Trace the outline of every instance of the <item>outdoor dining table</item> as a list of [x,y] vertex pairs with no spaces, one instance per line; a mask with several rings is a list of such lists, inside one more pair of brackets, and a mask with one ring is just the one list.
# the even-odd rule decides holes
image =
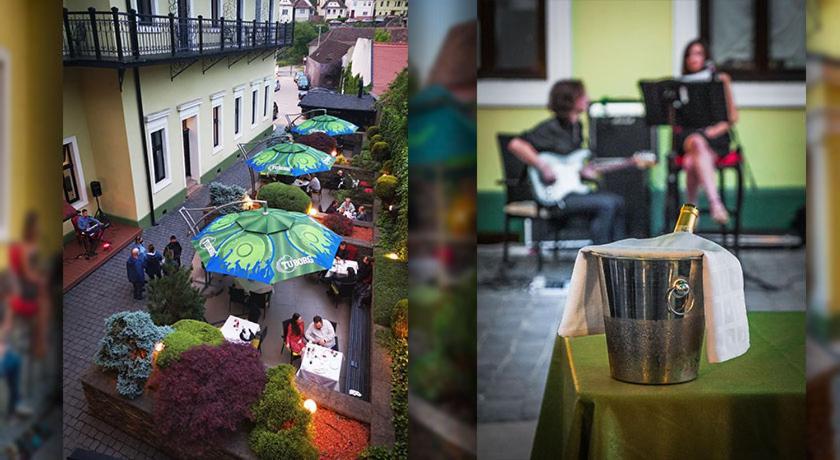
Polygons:
[[242,334],[245,330],[245,336],[253,338],[259,334],[260,328],[259,324],[240,318],[236,316],[230,315],[225,322],[221,329],[222,334],[227,341],[235,343],[249,343],[251,340],[243,340]]
[[358,273],[358,262],[353,260],[341,259],[337,259],[333,265],[327,272],[325,276],[327,279],[333,276],[340,277],[346,277],[348,274],[348,268],[353,268],[356,273]]
[[301,366],[297,373],[297,376],[304,378],[328,389],[336,391],[340,391],[339,382],[343,357],[343,353],[311,343],[307,343],[302,353]]
[[627,459],[668,458],[690,459],[721,458],[804,458],[806,414],[805,381],[805,312],[753,312],[748,314],[751,347],[746,354],[723,363],[709,364],[703,349],[698,378],[690,382],[672,385],[639,385],[620,382],[611,378],[604,334],[574,338],[557,336],[532,451],[532,459],[581,458],[618,458]]

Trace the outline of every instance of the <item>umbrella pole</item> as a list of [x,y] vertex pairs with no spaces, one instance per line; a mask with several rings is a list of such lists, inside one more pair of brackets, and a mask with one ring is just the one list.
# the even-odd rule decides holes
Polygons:
[[244,161],[249,172],[251,183],[251,189],[253,194],[253,198],[256,198],[256,181],[254,172],[252,168],[247,164],[248,156],[246,149],[243,146],[243,144],[239,143],[238,146],[243,157],[243,163]]

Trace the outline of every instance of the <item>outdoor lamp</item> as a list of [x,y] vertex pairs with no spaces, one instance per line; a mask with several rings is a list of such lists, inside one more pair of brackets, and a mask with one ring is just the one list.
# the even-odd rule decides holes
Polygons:
[[317,406],[314,400],[310,399],[308,399],[304,401],[303,405],[306,410],[313,414],[317,411]]
[[390,253],[386,254],[385,253],[385,257],[393,260],[399,260],[399,255],[393,252]]

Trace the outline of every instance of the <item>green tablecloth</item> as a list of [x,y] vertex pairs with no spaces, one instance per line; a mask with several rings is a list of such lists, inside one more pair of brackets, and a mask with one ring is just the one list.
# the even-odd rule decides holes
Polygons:
[[684,384],[657,386],[622,383],[611,378],[604,335],[570,338],[557,337],[532,452],[533,459],[585,458],[594,459],[682,459],[805,458],[805,312],[756,312],[748,314],[751,346],[745,355],[723,363],[708,364],[703,350],[698,379]]

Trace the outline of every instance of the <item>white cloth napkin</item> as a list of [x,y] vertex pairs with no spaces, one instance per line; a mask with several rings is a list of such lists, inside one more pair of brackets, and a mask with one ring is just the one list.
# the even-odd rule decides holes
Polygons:
[[710,241],[688,232],[677,232],[650,239],[627,239],[604,245],[583,247],[578,253],[571,280],[569,293],[558,333],[562,336],[577,336],[604,333],[604,312],[608,312],[607,300],[603,298],[600,285],[602,274],[592,252],[605,255],[637,257],[670,257],[703,256],[703,288],[707,357],[710,363],[722,362],[743,355],[749,348],[749,334],[744,295],[742,268],[737,258],[724,248]]

